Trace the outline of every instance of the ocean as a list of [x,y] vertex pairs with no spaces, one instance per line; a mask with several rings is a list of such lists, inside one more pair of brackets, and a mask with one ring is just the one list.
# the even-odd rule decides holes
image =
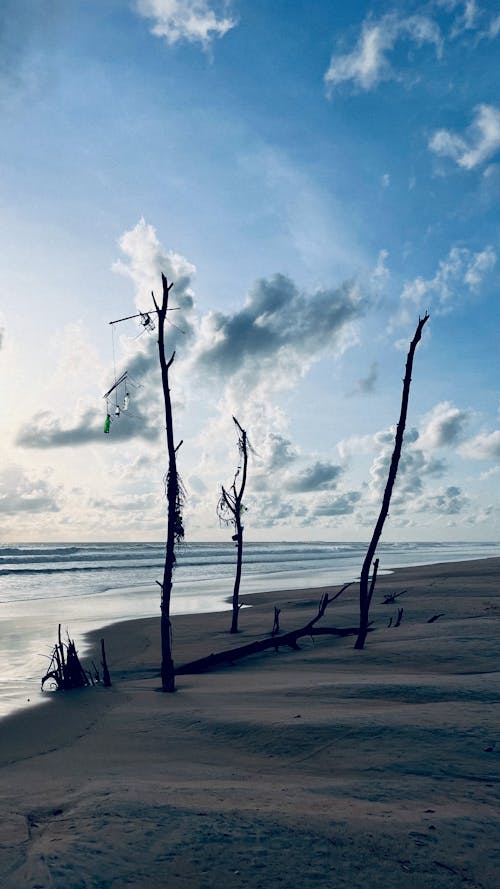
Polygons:
[[[85,654],[84,633],[117,621],[159,615],[160,590],[156,582],[162,578],[164,547],[161,543],[77,543],[24,544],[0,544],[0,718],[22,707],[43,703],[50,693],[40,691],[40,679],[46,670],[57,634],[58,624],[74,638],[80,653]],[[306,543],[259,543],[245,542],[241,592],[245,594],[262,591],[338,584],[358,578],[367,543],[310,542]],[[235,550],[233,543],[184,543],[178,551],[171,610],[173,614],[199,613],[227,609],[234,576]],[[496,543],[412,543],[381,543],[377,551],[381,572],[398,567],[481,558],[500,555],[500,545]]]

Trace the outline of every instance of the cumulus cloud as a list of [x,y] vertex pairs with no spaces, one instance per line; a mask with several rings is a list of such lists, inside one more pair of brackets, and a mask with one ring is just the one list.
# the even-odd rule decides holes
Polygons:
[[425,449],[432,449],[455,445],[462,435],[465,427],[471,416],[470,411],[458,409],[449,402],[442,402],[435,406],[431,412],[424,419],[424,424],[419,437],[420,446]]
[[259,456],[262,460],[265,467],[266,471],[271,472],[279,471],[286,467],[297,459],[299,454],[297,448],[292,444],[291,440],[279,433],[270,432],[262,444],[259,448]]
[[[71,419],[61,420],[60,416],[49,410],[41,411],[24,424],[18,432],[16,443],[22,447],[44,449],[86,445],[92,443],[108,444],[112,440],[124,441],[134,439],[153,441],[159,437],[161,409],[156,336],[141,336],[138,340],[135,327],[132,336],[119,336],[120,360],[115,371],[118,378],[126,369],[130,383],[120,389],[119,400],[122,405],[125,388],[129,388],[130,408],[115,419],[115,392],[109,398],[109,408],[112,422],[110,435],[104,435],[105,404],[101,401],[79,406]],[[181,354],[193,336],[196,322],[194,296],[191,284],[196,268],[178,253],[164,250],[153,227],[141,219],[138,224],[123,234],[118,243],[125,258],[116,262],[113,267],[115,271],[131,279],[134,285],[136,307],[143,312],[153,310],[151,291],[161,300],[161,277],[162,271],[174,285],[170,300],[177,309],[167,315],[166,346],[169,352],[176,350]],[[72,360],[66,369],[63,363],[56,373],[75,371],[74,350],[70,345],[80,339],[76,328],[66,332],[65,337],[72,354]],[[106,390],[114,378],[114,369],[107,374]],[[80,342],[78,356],[82,348]]]
[[357,491],[349,491],[341,494],[332,496],[330,495],[322,497],[316,504],[313,510],[313,515],[317,517],[338,516],[352,514],[361,497],[361,493]]
[[429,149],[438,155],[448,157],[463,169],[472,170],[491,159],[500,150],[500,110],[493,105],[481,104],[474,108],[474,119],[463,135],[444,129],[437,130],[432,136],[429,142]]
[[218,8],[227,9],[228,3],[220,4],[210,3],[206,0],[136,0],[135,9],[139,15],[153,21],[151,32],[156,36],[165,39],[168,44],[172,45],[180,41],[197,42],[206,47],[216,38],[221,38],[237,25],[235,19],[223,14],[218,14]]
[[460,449],[460,453],[465,457],[472,459],[483,460],[498,460],[500,457],[500,430],[496,430],[490,433],[482,433],[464,442]]
[[[393,513],[397,508],[406,508],[413,498],[422,492],[426,481],[431,477],[438,477],[444,474],[446,465],[444,461],[427,454],[418,444],[419,436],[418,431],[414,428],[406,430],[403,447],[399,463],[397,476],[392,499],[392,509]],[[372,502],[380,502],[386,485],[394,446],[395,430],[390,429],[377,433],[374,437],[375,444],[378,450],[370,468],[369,497]]]
[[194,359],[199,369],[227,377],[236,374],[245,377],[245,385],[253,388],[265,377],[276,388],[285,387],[304,374],[325,350],[336,349],[339,355],[352,343],[348,328],[364,313],[365,305],[356,286],[348,282],[335,289],[322,289],[309,294],[302,293],[288,276],[277,274],[268,279],[260,279],[249,292],[244,307],[232,314],[211,311],[202,321]]
[[401,309],[398,321],[405,324],[414,316],[415,311],[424,308],[447,312],[462,295],[465,288],[472,292],[478,291],[484,278],[495,266],[497,259],[496,253],[492,246],[487,246],[482,250],[475,253],[466,248],[454,246],[449,252],[448,256],[439,262],[438,267],[433,277],[428,279],[418,277],[404,285],[401,295]]
[[139,312],[153,309],[151,292],[156,293],[157,301],[161,299],[161,274],[163,273],[174,286],[171,292],[170,305],[177,308],[168,315],[170,323],[169,338],[173,348],[183,344],[183,338],[189,337],[193,331],[193,319],[195,308],[192,280],[196,272],[196,267],[184,257],[176,252],[164,249],[154,227],[141,218],[137,225],[123,233],[119,240],[119,246],[126,259],[114,262],[112,270],[131,279],[135,287],[135,301]]
[[439,28],[433,20],[425,16],[415,15],[405,18],[391,12],[378,20],[369,18],[364,21],[361,32],[356,45],[350,53],[332,55],[328,69],[324,77],[327,88],[330,93],[344,83],[351,82],[359,88],[366,91],[373,89],[382,80],[394,79],[398,76],[390,64],[388,56],[398,42],[406,40],[420,46],[426,43],[434,44],[439,54],[441,47],[441,37]]
[[297,501],[286,499],[281,494],[273,493],[265,495],[260,495],[257,497],[250,495],[246,500],[246,504],[248,508],[248,521],[254,528],[286,525],[290,519],[296,518],[303,519],[307,514],[307,510],[305,506]]
[[408,504],[410,510],[414,512],[425,512],[436,513],[442,515],[457,515],[463,512],[470,504],[470,498],[466,496],[458,486],[452,485],[441,488],[434,493],[425,495],[418,497]]
[[375,445],[375,436],[369,434],[364,435],[353,435],[346,439],[340,440],[337,444],[337,449],[342,460],[349,460],[353,455],[368,454],[374,453]]
[[7,515],[13,515],[21,513],[36,513],[55,512],[59,510],[57,490],[50,485],[46,479],[31,476],[18,466],[10,466],[0,472],[0,513]]
[[123,441],[135,438],[153,441],[158,438],[159,428],[157,423],[153,423],[146,417],[126,415],[123,411],[119,419],[115,421],[112,415],[111,435],[104,435],[103,430],[105,417],[98,415],[95,409],[87,410],[71,424],[65,425],[50,411],[39,412],[24,426],[18,432],[16,442],[18,446],[34,449],[44,449],[79,446],[94,443],[106,444],[113,440]]
[[285,486],[288,491],[298,493],[302,493],[329,489],[336,486],[338,479],[342,472],[342,468],[340,466],[327,462],[316,461],[312,466],[308,467],[295,477],[291,477],[286,480]]

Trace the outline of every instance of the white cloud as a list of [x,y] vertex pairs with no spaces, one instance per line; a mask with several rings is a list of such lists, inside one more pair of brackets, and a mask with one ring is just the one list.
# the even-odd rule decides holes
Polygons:
[[47,479],[28,472],[17,465],[10,465],[0,471],[0,513],[6,515],[50,513],[59,511],[58,497],[59,491]]
[[316,461],[314,464],[308,467],[298,474],[294,476],[288,476],[284,481],[284,487],[288,492],[302,493],[332,489],[337,486],[339,477],[342,472],[342,468],[338,465],[325,461]]
[[500,150],[500,110],[493,105],[481,104],[475,107],[475,117],[463,136],[452,132],[446,129],[441,129],[435,132],[429,142],[429,149],[438,155],[451,158],[460,167],[467,170],[472,170],[491,158]]
[[466,508],[470,505],[470,498],[462,492],[460,487],[453,485],[448,485],[431,494],[424,494],[415,498],[407,504],[410,511],[415,512],[425,512],[436,513],[440,515],[457,515],[464,512]]
[[[452,39],[457,37],[464,32],[473,30],[477,27],[480,11],[476,4],[475,0],[464,0],[462,14],[458,15],[453,24],[450,35]],[[454,6],[459,5],[463,5],[461,4],[454,4]]]
[[383,249],[379,251],[376,264],[370,276],[370,283],[375,290],[380,290],[388,281],[390,277],[390,271],[386,264],[390,252],[386,249]]
[[[405,508],[412,498],[421,493],[429,477],[438,477],[444,473],[445,465],[443,461],[428,455],[418,445],[418,431],[414,429],[406,429],[403,447],[399,463],[397,476],[392,499],[392,508],[393,512],[398,508]],[[387,430],[377,435],[380,450],[374,460],[370,469],[370,476],[369,489],[371,502],[380,502],[386,485],[394,447],[395,430]]]
[[125,255],[126,261],[119,260],[113,264],[113,270],[131,278],[136,288],[136,304],[138,309],[142,311],[152,308],[151,292],[154,291],[161,300],[158,289],[161,284],[161,274],[164,273],[170,282],[175,282],[171,297],[171,304],[180,307],[180,313],[175,315],[175,323],[179,325],[185,333],[191,331],[190,316],[194,308],[194,295],[191,287],[192,279],[196,273],[196,267],[180,254],[162,247],[154,227],[141,218],[137,225],[123,233],[119,240],[120,249]]
[[491,19],[488,31],[488,35],[491,39],[495,39],[500,33],[500,14],[495,17]]
[[497,256],[492,246],[487,246],[482,250],[474,253],[467,248],[454,246],[449,252],[448,256],[439,262],[435,275],[429,279],[418,277],[404,285],[401,295],[401,311],[398,319],[400,323],[407,323],[416,310],[423,308],[437,310],[442,312],[450,310],[459,298],[463,298],[463,292],[466,286],[471,293],[478,290],[486,274],[492,270],[497,260]]
[[496,430],[490,433],[482,433],[464,442],[460,449],[460,453],[464,456],[472,459],[483,460],[498,460],[500,457],[500,430]]
[[201,320],[193,354],[193,363],[202,374],[228,381],[228,385],[237,395],[233,409],[247,400],[250,392],[258,393],[260,403],[268,400],[272,392],[283,391],[291,388],[321,356],[328,352],[340,356],[357,341],[356,323],[365,311],[365,302],[354,284],[346,281],[337,288],[319,289],[311,293],[302,292],[286,275],[277,274],[267,279],[258,280],[248,293],[243,307],[231,314],[211,312]]
[[382,80],[394,79],[398,76],[389,63],[388,56],[398,41],[408,40],[420,46],[427,42],[436,46],[438,53],[441,48],[441,38],[438,26],[429,17],[418,15],[402,18],[395,14],[391,13],[378,20],[369,18],[363,22],[361,34],[354,49],[349,53],[341,55],[332,55],[329,67],[324,77],[327,87],[330,92],[341,84],[351,82],[364,91],[371,90]]
[[470,412],[455,407],[449,402],[442,402],[435,406],[431,412],[424,419],[424,424],[419,436],[419,445],[424,449],[432,449],[454,445],[463,433],[464,427],[471,417]]
[[324,495],[318,500],[313,508],[312,512],[315,517],[327,517],[349,515],[353,513],[356,506],[361,498],[361,493],[358,491],[349,491],[336,495]]
[[219,15],[210,3],[205,0],[136,0],[135,8],[140,16],[153,20],[152,33],[156,36],[165,39],[170,46],[182,40],[201,43],[204,47],[208,46],[213,39],[222,37],[235,27],[236,21],[229,16]]

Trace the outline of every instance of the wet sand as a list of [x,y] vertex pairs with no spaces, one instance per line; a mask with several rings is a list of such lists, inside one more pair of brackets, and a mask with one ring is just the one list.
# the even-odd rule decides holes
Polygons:
[[[159,619],[114,624],[95,636],[104,635],[114,687],[55,694],[49,705],[15,714],[0,723],[0,885],[6,889],[121,889],[125,887],[184,889],[350,887],[368,889],[498,889],[500,883],[499,794],[499,678],[500,558],[401,569],[379,579],[372,609],[373,628],[363,652],[353,650],[354,638],[302,638],[299,651],[272,650],[206,674],[178,676],[175,696],[159,693]],[[177,665],[209,653],[269,636],[273,620],[273,605],[280,605],[282,632],[304,625],[315,614],[322,589],[252,595],[240,615],[241,634],[229,636],[229,612],[174,618],[174,654]],[[322,625],[351,626],[357,621],[357,588],[354,584],[326,613]],[[400,627],[388,626],[399,605],[405,609]],[[382,604],[385,594],[406,590],[395,604]]]

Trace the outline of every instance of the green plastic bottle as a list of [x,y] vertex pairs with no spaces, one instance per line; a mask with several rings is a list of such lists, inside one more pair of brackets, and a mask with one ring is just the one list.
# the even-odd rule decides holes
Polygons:
[[111,419],[110,414],[107,414],[104,425],[104,433],[109,435],[110,431]]

